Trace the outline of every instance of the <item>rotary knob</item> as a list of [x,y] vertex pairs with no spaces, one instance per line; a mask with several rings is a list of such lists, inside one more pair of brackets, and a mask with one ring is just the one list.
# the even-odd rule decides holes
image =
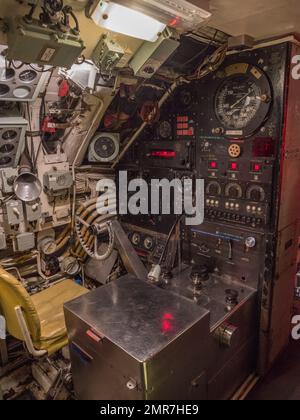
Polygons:
[[134,233],[132,236],[131,243],[132,241],[132,244],[136,246],[140,244],[141,238],[139,234],[138,233]]
[[144,241],[144,245],[145,249],[150,250],[153,248],[154,243],[152,238],[150,237],[146,237]]
[[253,237],[247,237],[245,240],[245,244],[248,249],[253,248],[256,246],[256,239]]
[[266,196],[265,192],[263,188],[259,186],[253,186],[249,188],[246,195],[247,195],[247,199],[256,202],[261,202],[265,200],[265,196]]
[[236,183],[230,183],[232,184],[228,184],[225,189],[225,196],[235,199],[238,199],[242,197],[243,193],[242,189],[240,185]]
[[221,187],[219,183],[217,182],[211,182],[207,185],[206,189],[206,193],[212,196],[217,196],[221,195]]

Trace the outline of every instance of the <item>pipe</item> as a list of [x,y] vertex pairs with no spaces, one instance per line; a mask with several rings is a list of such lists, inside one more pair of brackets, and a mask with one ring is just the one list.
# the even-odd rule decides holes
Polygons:
[[[124,148],[115,161],[112,166],[112,169],[116,169],[115,168],[120,161],[127,152],[128,150],[138,138],[144,130],[148,125],[148,123],[147,122],[143,122],[141,126],[139,128],[133,135]],[[190,83],[181,78],[179,78],[173,83],[167,91],[162,97],[158,103],[158,109],[160,109],[167,100],[173,93],[180,84],[185,83]]]
[[72,232],[74,232],[75,226],[76,201],[76,193],[77,195],[76,186],[76,166],[77,160],[79,157],[82,151],[86,145],[90,140],[90,136],[89,138],[91,132],[94,128],[94,126],[98,119],[103,109],[104,105],[104,103],[102,99],[100,101],[100,105],[93,119],[89,129],[84,140],[78,150],[73,162],[72,167],[73,189],[72,215],[71,220],[71,224]]
[[20,306],[16,306],[15,309],[16,314],[20,328],[22,332],[26,346],[29,352],[33,357],[38,358],[47,355],[47,351],[45,350],[37,350],[34,348],[32,340],[25,320],[23,314],[22,310]]

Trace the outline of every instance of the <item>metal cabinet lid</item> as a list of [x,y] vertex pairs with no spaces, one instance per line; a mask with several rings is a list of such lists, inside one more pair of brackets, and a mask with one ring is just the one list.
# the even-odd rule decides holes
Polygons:
[[185,298],[181,297],[140,280],[130,275],[127,275],[110,284],[99,288],[65,305],[65,309],[84,321],[91,328],[100,335],[105,337],[138,361],[143,362],[151,358],[191,327],[206,317],[207,331],[209,331],[209,312]]

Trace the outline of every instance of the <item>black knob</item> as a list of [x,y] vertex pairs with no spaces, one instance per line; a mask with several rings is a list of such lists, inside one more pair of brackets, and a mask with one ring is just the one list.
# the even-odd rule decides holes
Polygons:
[[255,189],[251,191],[251,195],[250,196],[251,200],[257,202],[261,201],[261,192],[257,189]]

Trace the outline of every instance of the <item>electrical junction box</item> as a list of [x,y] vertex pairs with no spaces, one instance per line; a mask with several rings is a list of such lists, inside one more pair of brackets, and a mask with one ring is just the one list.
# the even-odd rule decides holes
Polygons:
[[24,221],[24,216],[22,202],[18,200],[11,200],[6,203],[7,222],[8,221],[9,226],[14,226],[18,225]]
[[5,233],[2,230],[0,233],[0,250],[5,250],[7,246],[6,237]]
[[4,194],[12,194],[13,192],[13,186],[15,178],[18,176],[18,172],[17,168],[6,168],[1,171],[1,189]]
[[70,68],[81,54],[85,47],[83,40],[77,35],[72,32],[65,33],[49,26],[43,26],[36,18],[29,22],[22,17],[18,16],[7,20],[8,31],[7,35],[8,45],[7,60],[19,60],[24,63],[32,63],[44,66],[46,65],[50,66]]
[[73,184],[73,180],[71,172],[65,171],[51,171],[44,174],[43,181],[44,187],[46,191],[46,193],[53,194],[58,194],[58,195],[71,188]]
[[38,202],[34,203],[25,203],[25,208],[26,218],[27,222],[37,222],[41,217],[41,204]]
[[107,34],[103,34],[98,43],[92,54],[92,58],[95,64],[99,69],[102,74],[111,74],[115,70],[123,68],[127,66],[129,61],[132,56],[132,52],[129,48],[124,48],[115,40],[111,36]]
[[175,51],[180,45],[177,33],[169,28],[166,28],[160,36],[156,42],[144,42],[132,59],[129,64],[133,70],[136,76],[144,78],[151,78]]
[[15,237],[14,246],[14,250],[19,252],[23,252],[28,251],[34,248],[35,248],[35,234],[30,232],[26,232],[18,235]]

